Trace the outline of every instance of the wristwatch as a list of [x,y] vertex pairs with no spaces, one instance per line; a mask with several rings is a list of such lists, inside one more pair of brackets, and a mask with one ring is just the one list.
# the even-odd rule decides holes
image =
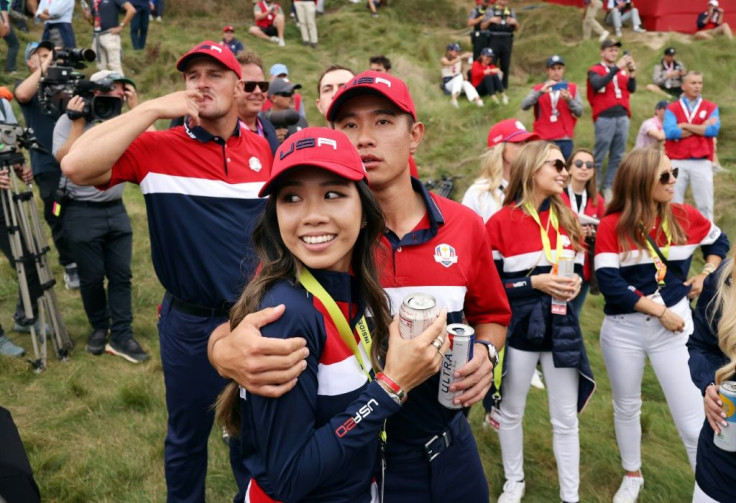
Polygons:
[[498,352],[495,346],[491,342],[483,340],[476,340],[475,343],[480,344],[485,346],[487,350],[489,359],[495,369],[499,361],[499,357]]

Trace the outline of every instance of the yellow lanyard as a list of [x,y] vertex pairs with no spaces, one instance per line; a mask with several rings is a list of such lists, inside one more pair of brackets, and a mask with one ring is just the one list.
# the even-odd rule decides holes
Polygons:
[[[352,331],[346,318],[333,299],[306,267],[302,267],[299,280],[306,290],[323,303],[336,327],[343,341],[353,353],[361,369],[365,374],[369,382],[372,380],[371,373],[365,363],[360,352]],[[364,349],[366,355],[371,355],[372,338],[364,316],[362,316],[356,326],[358,332],[360,336],[360,341]]]
[[[667,272],[667,266],[657,252],[645,235],[645,242],[651,256],[656,269],[657,270],[656,277],[658,285],[665,286],[664,280]],[[666,220],[662,222],[662,228],[667,238],[667,243],[661,250],[665,258],[669,259],[669,253],[672,237],[668,226]],[[642,232],[644,232],[644,226],[642,223]]]
[[538,213],[531,203],[526,203],[525,208],[538,225],[540,230],[540,235],[545,255],[550,264],[553,266],[552,274],[557,274],[558,268],[558,261],[562,254],[563,246],[557,217],[552,207],[550,207],[548,225],[551,224],[556,233],[556,256],[552,255],[551,245],[548,233],[548,229],[542,226]]

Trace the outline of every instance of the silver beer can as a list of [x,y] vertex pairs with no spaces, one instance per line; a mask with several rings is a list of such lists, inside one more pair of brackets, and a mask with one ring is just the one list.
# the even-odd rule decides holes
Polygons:
[[721,449],[730,452],[736,452],[736,381],[723,381],[719,388],[718,394],[723,404],[722,408],[726,415],[726,421],[729,426],[721,427],[721,432],[714,434],[714,444]]
[[459,409],[463,406],[453,404],[453,399],[458,396],[461,392],[450,392],[450,386],[454,380],[454,374],[456,370],[460,368],[473,358],[473,347],[475,339],[474,329],[466,324],[455,323],[447,326],[447,335],[450,341],[450,348],[444,356],[440,373],[440,380],[438,394],[438,400],[441,405],[450,409]]
[[412,339],[418,336],[423,332],[438,318],[440,311],[435,298],[431,295],[422,293],[413,293],[406,296],[403,301],[399,311],[399,329],[401,337],[405,339]]

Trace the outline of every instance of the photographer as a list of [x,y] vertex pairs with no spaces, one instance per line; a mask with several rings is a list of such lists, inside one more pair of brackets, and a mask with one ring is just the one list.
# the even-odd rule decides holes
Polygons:
[[[62,175],[59,188],[65,195],[63,224],[65,235],[78,264],[83,305],[89,322],[93,329],[86,346],[88,352],[97,356],[105,352],[122,357],[133,364],[147,360],[149,356],[132,336],[131,280],[132,228],[122,200],[124,183],[103,192],[91,186],[78,186]],[[60,163],[75,141],[86,131],[95,125],[92,120],[103,121],[118,116],[125,101],[132,110],[138,103],[134,82],[110,71],[99,71],[89,79],[98,86],[90,100],[77,95],[68,102],[66,114],[60,117],[54,129],[53,153]],[[108,281],[108,291],[105,293],[105,277]]]
[[273,124],[276,129],[276,134],[280,144],[292,134],[308,126],[307,120],[303,116],[299,115],[294,106],[294,90],[301,88],[301,84],[293,84],[284,79],[278,78],[271,81],[268,91],[268,96],[272,104],[271,108],[262,115]]
[[38,92],[41,78],[53,61],[53,43],[49,41],[30,42],[25,49],[25,59],[31,73],[27,78],[17,84],[14,93],[23,113],[26,125],[33,129],[38,143],[46,151],[31,150],[30,157],[34,179],[39,189],[39,194],[44,206],[44,218],[51,230],[51,234],[59,256],[59,262],[65,270],[64,277],[66,289],[79,289],[79,279],[76,265],[64,240],[61,219],[53,214],[54,199],[59,183],[61,172],[59,164],[51,153],[54,127],[56,120],[45,113],[38,97]]
[[[85,18],[94,26],[94,44],[97,55],[97,70],[109,70],[123,74],[122,61],[121,39],[120,34],[123,28],[129,25],[136,13],[136,9],[128,0],[103,0],[89,2],[90,8],[84,11]],[[119,16],[122,11],[126,12],[123,20],[119,23]]]

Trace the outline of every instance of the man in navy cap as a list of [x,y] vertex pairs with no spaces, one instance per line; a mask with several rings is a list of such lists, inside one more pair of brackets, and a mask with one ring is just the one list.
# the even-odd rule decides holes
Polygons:
[[660,93],[678,98],[682,92],[682,78],[686,75],[687,71],[683,63],[675,59],[676,49],[673,47],[667,47],[664,51],[663,57],[660,63],[656,65],[653,70],[653,80],[654,84],[647,84],[647,90]]
[[582,115],[583,107],[577,84],[564,80],[565,63],[560,55],[554,55],[547,60],[546,69],[548,80],[535,86],[521,103],[521,107],[524,111],[534,106],[534,119],[533,130],[541,139],[554,142],[559,146],[564,157],[568,158],[573,150],[574,129],[578,118]]

